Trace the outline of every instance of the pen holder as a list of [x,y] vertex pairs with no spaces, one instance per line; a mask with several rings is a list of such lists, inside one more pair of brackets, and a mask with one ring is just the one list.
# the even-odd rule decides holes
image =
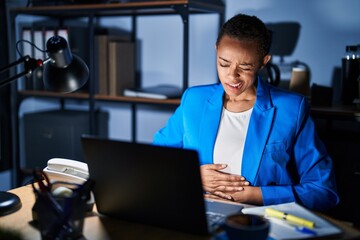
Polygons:
[[[42,239],[44,240],[51,239],[78,239],[82,237],[84,219],[87,207],[87,201],[89,197],[92,186],[91,180],[89,180],[82,185],[78,185],[71,190],[71,195],[67,196],[55,196],[52,191],[46,191],[39,189],[35,189],[33,184],[36,200],[32,210],[33,218],[34,222],[38,224]],[[54,187],[54,184],[50,185]]]
[[260,216],[249,214],[244,214],[238,213],[240,214],[235,214],[227,216],[223,225],[223,229],[224,229],[229,240],[249,239],[254,240],[266,240],[269,234],[270,224],[268,220]]

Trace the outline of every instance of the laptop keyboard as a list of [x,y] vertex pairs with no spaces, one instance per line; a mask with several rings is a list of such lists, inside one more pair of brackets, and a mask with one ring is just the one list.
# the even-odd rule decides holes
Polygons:
[[221,202],[207,199],[205,200],[206,208],[206,213],[208,225],[208,228],[210,232],[216,232],[221,228],[225,221],[226,216],[236,213],[240,212],[243,207],[243,206],[240,205],[228,204]]
[[224,223],[226,216],[226,215],[220,213],[210,212],[206,212],[207,217],[208,225],[211,230],[215,230],[220,227]]

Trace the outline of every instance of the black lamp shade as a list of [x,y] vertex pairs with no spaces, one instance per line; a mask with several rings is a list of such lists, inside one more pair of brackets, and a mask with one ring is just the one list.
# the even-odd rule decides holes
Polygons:
[[84,86],[87,81],[89,77],[89,70],[87,66],[83,60],[77,56],[72,54],[70,50],[69,46],[67,42],[63,37],[59,36],[52,36],[47,42],[47,51],[51,61],[47,62],[44,66],[43,78],[46,89],[50,91],[63,93],[67,93],[75,91]]
[[72,55],[72,60],[70,64],[66,67],[62,68],[56,67],[56,65],[50,62],[44,65],[43,77],[45,88],[50,91],[57,92],[66,93],[73,92],[79,89],[84,86],[87,81],[89,77],[89,70],[87,66],[83,60],[76,55]]

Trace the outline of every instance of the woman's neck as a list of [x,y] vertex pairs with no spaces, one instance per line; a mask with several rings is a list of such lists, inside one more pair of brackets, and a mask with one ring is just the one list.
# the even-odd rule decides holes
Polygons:
[[223,103],[224,108],[231,112],[242,112],[246,111],[250,109],[254,106],[256,99],[256,90],[255,85],[254,87],[245,92],[238,96],[234,97],[230,96],[225,93],[224,98],[224,105]]

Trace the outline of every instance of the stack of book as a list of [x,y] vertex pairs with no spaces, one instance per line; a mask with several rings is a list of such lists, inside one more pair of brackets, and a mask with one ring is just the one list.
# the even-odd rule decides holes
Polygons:
[[108,31],[95,36],[95,75],[98,83],[96,88],[98,94],[103,95],[118,96],[123,95],[124,89],[134,87],[135,83],[136,60],[135,57],[135,43],[129,40],[129,37],[125,34],[115,34]]
[[124,96],[135,97],[139,97],[157,99],[165,99],[176,98],[180,98],[182,94],[182,89],[176,86],[172,85],[163,84],[161,85],[152,86],[148,87],[130,88],[126,88],[124,91]]

